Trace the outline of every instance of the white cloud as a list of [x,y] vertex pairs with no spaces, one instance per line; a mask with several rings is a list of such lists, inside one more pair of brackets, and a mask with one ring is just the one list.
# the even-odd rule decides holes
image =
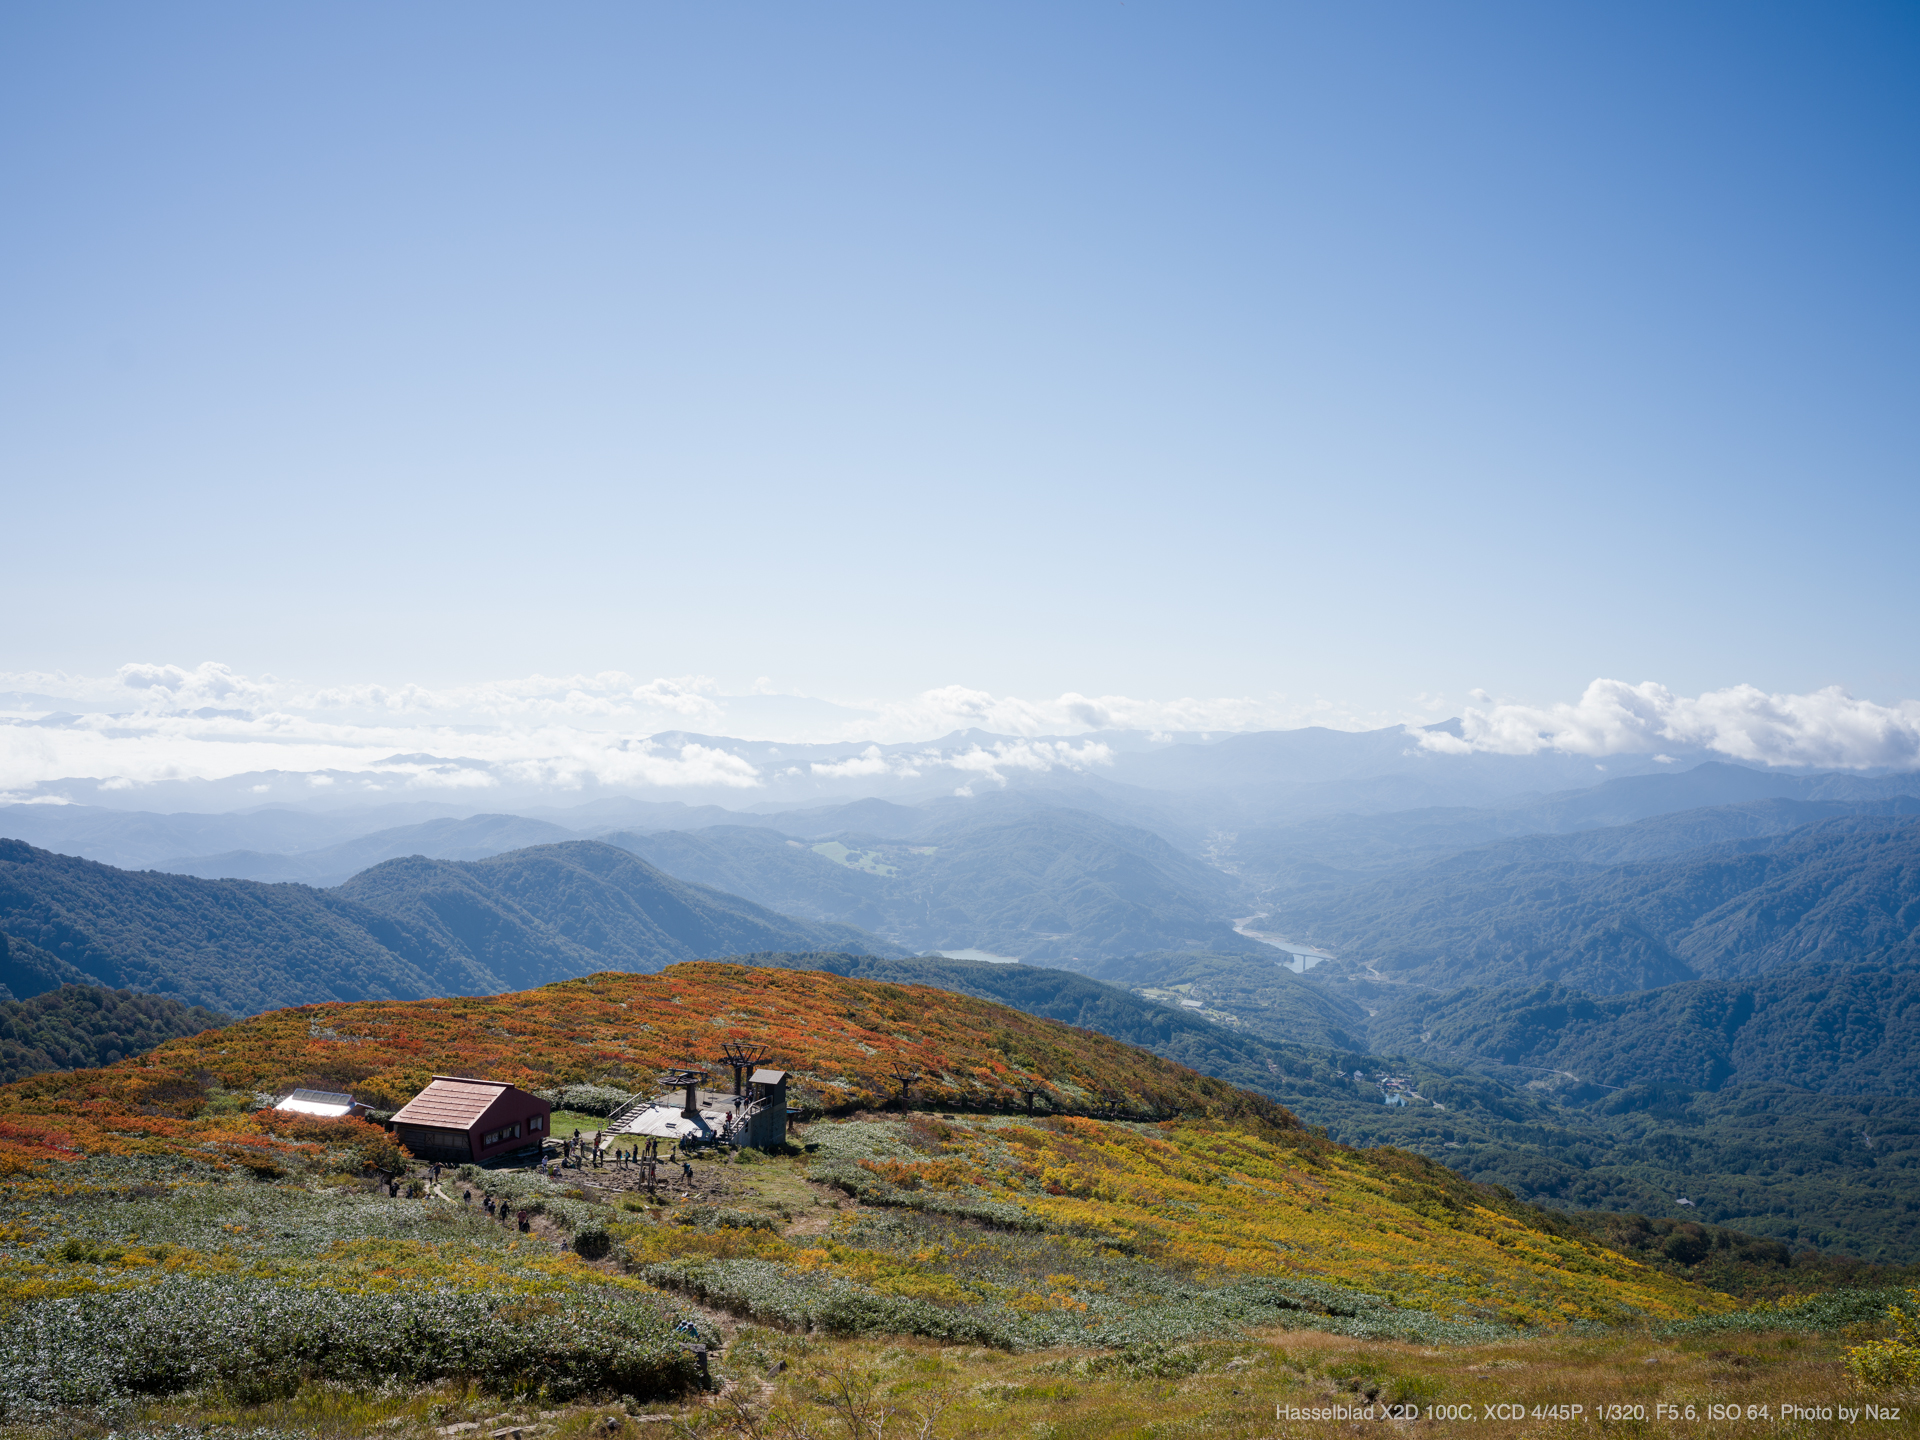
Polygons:
[[1685,698],[1652,681],[1634,685],[1603,679],[1592,682],[1577,702],[1542,706],[1500,701],[1464,711],[1460,737],[1431,732],[1420,737],[1424,747],[1445,753],[1529,754],[1547,750],[1593,756],[1659,752],[1672,748],[1703,750],[1770,766],[1913,769],[1920,766],[1920,702],[1906,701],[1891,707],[1859,699],[1836,686],[1803,695],[1768,693],[1744,684]]
[[[1114,750],[1094,731],[1134,729],[1159,738],[1317,725],[1359,730],[1440,718],[1431,714],[1362,714],[1323,702],[1251,697],[1161,700],[1072,692],[1037,700],[948,685],[896,702],[848,704],[791,696],[732,696],[703,675],[641,679],[621,672],[527,677],[440,689],[409,685],[306,686],[209,662],[190,667],[138,663],[97,678],[53,673],[0,675],[0,691],[44,698],[0,721],[0,792],[27,798],[44,782],[77,778],[122,790],[170,779],[216,779],[271,771],[312,778],[298,790],[356,793],[377,782],[390,795],[407,792],[447,795],[508,786],[576,790],[595,785],[637,789],[750,791],[804,779],[837,785],[943,779],[967,788],[1023,773],[1099,770],[1115,762]],[[1574,703],[1541,706],[1477,696],[1462,717],[1462,734],[1422,733],[1419,743],[1442,752],[1660,754],[1708,751],[1768,765],[1920,767],[1920,704],[1876,705],[1834,689],[1807,695],[1769,695],[1748,686],[1679,698],[1662,687],[1601,680]],[[830,761],[666,738],[688,730],[750,741],[858,743],[858,751]],[[943,750],[936,738],[968,729],[986,733]],[[54,724],[34,723],[56,709],[70,716]]]
[[885,775],[911,776],[919,774],[906,756],[888,758],[878,745],[871,745],[859,755],[833,762],[815,762],[810,765],[811,773],[820,777],[841,779]]
[[1081,771],[1097,766],[1111,766],[1114,756],[1110,747],[1100,742],[1086,742],[1077,747],[1067,742],[1020,742],[1000,742],[985,748],[976,745],[961,754],[945,757],[945,764],[956,770],[971,772],[1004,783],[1003,770],[1049,771],[1057,768]]

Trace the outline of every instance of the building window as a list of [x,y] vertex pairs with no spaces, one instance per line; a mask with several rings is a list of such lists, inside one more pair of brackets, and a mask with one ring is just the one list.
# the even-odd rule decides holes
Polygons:
[[543,1127],[543,1118],[536,1116],[531,1119],[528,1123],[530,1131],[540,1131]]
[[483,1147],[495,1145],[500,1139],[500,1131],[487,1133],[483,1138],[482,1143]]
[[511,1134],[511,1138],[519,1138],[522,1133],[522,1126],[517,1123],[512,1127]]

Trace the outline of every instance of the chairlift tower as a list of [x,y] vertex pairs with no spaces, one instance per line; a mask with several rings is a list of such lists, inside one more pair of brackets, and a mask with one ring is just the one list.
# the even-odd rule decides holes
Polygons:
[[771,1052],[745,1041],[728,1041],[723,1044],[722,1055],[717,1063],[731,1066],[733,1073],[733,1095],[744,1100],[746,1076],[771,1058]]
[[673,1088],[683,1088],[685,1093],[685,1104],[682,1113],[683,1118],[699,1119],[698,1089],[701,1081],[705,1080],[710,1072],[702,1069],[682,1068],[668,1071],[668,1085]]
[[896,1068],[889,1071],[891,1078],[901,1086],[901,1102],[903,1116],[910,1108],[910,1091],[912,1085],[922,1078],[919,1072]]

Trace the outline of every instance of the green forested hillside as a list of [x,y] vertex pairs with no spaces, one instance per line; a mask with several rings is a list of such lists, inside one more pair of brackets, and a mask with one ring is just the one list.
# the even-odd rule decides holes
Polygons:
[[1272,924],[1294,937],[1326,943],[1389,979],[1439,987],[1556,982],[1603,994],[1758,972],[1814,958],[1890,966],[1920,957],[1920,820],[1899,816],[1851,816],[1802,827],[1782,836],[1723,843],[1661,861],[1597,865],[1570,855],[1563,837],[1529,837],[1469,851],[1374,881],[1298,895],[1282,903]]
[[970,817],[920,831],[905,841],[842,833],[829,840],[799,839],[749,827],[717,827],[703,831],[616,835],[607,837],[680,878],[720,887],[783,911],[855,924],[911,950],[979,949],[1041,963],[1116,957],[1152,950],[1208,949],[1229,952],[1256,949],[1227,922],[1245,892],[1234,877],[1180,852],[1156,835],[1076,810],[1044,809],[984,819]]
[[1466,990],[1442,994],[1415,992],[1381,1012],[1369,1033],[1375,1048],[1452,1060],[1567,1072],[1600,1086],[1662,1085],[1714,1090],[1726,1085],[1780,1084],[1833,1094],[1920,1094],[1920,966],[1894,970],[1814,963],[1792,966],[1745,980],[1697,982],[1619,996],[1597,997],[1556,985]]
[[778,948],[871,948],[873,938],[847,925],[794,920],[713,888],[678,881],[621,848],[598,842],[576,841],[515,851],[476,862],[431,861],[416,857],[388,862],[361,873],[329,894],[376,912],[404,929],[410,943],[468,957],[500,982],[491,989],[517,989],[598,969],[650,970],[676,960]]
[[295,885],[267,885],[128,871],[35,849],[20,842],[0,840],[0,929],[51,953],[97,984],[164,995],[238,1014],[316,999],[413,998],[440,993],[472,993],[473,976],[457,965],[431,970],[385,942],[402,939],[390,923],[329,893]]
[[230,1017],[156,996],[92,986],[66,985],[24,1001],[0,1002],[0,1085],[47,1071],[101,1067],[150,1050],[167,1040],[188,1036],[229,1023]]
[[53,954],[27,941],[0,933],[0,994],[0,1000],[24,1000],[67,984],[90,984],[92,980],[80,970]]
[[370,870],[337,890],[129,872],[0,840],[0,929],[47,953],[90,982],[153,993],[241,1014],[312,1001],[491,993],[600,969],[652,970],[673,961],[765,948],[873,948],[875,942],[848,928],[791,921],[743,901],[674,880],[615,847],[579,841],[468,863],[403,860]]

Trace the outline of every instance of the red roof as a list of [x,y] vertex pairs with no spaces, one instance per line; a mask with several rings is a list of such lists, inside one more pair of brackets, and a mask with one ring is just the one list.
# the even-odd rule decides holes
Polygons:
[[466,1130],[472,1127],[498,1098],[514,1087],[505,1083],[445,1077],[437,1077],[393,1117],[393,1124],[405,1123],[444,1129]]

